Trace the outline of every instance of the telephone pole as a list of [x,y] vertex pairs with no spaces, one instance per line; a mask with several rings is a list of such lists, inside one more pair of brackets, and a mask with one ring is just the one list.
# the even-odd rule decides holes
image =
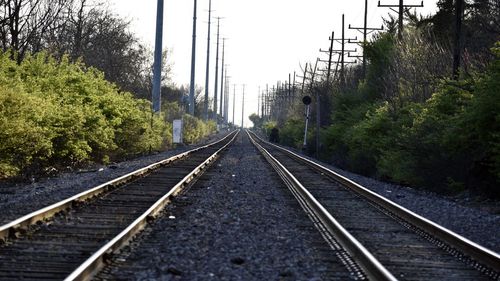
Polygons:
[[228,71],[228,65],[226,65],[225,68],[225,74],[224,93],[224,113],[225,111],[224,118],[224,122],[227,126],[228,123],[229,117],[229,101],[230,79],[231,77],[227,75]]
[[221,69],[222,67],[221,74],[221,84],[220,103],[220,111],[221,117],[224,117],[225,114],[223,106],[223,102],[224,84],[224,70],[225,66],[224,64],[225,46],[225,38],[222,39],[223,43],[222,52],[222,56]]
[[258,99],[257,111],[257,115],[260,116],[260,106],[261,94],[261,90],[259,85],[258,90],[258,97],[257,101]]
[[462,24],[462,20],[464,11],[463,6],[463,0],[455,0],[455,14],[456,18],[455,33],[454,43],[453,64],[453,71],[452,75],[454,80],[458,80],[459,76],[459,72],[461,55],[461,42]]
[[154,62],[153,67],[153,82],[152,97],[153,111],[156,113],[160,112],[161,104],[161,75],[162,53],[162,45],[163,23],[163,12],[164,0],[158,0],[157,3],[156,33],[155,40]]
[[[395,12],[398,13],[398,38],[400,39],[402,38],[403,30],[403,26],[404,28],[403,22],[404,12],[407,11],[412,8],[423,7],[423,1],[420,2],[422,3],[418,5],[414,5],[404,4],[404,0],[399,0],[399,4],[397,5],[382,5],[379,0],[378,5],[378,7],[385,7],[389,8]],[[398,8],[398,10],[392,9],[394,8]]]
[[194,116],[195,103],[194,99],[195,85],[195,65],[196,43],[196,31],[197,9],[197,0],[194,0],[194,4],[193,25],[192,46],[191,70],[190,90],[189,97],[189,111],[190,115]]
[[363,67],[362,74],[364,79],[366,76],[366,68],[367,64],[366,59],[366,54],[365,49],[367,41],[367,35],[375,31],[379,31],[383,30],[383,25],[379,28],[377,28],[367,27],[367,20],[368,10],[367,8],[368,4],[368,0],[365,0],[364,13],[364,24],[362,28],[358,27],[353,27],[349,24],[348,28],[360,31],[363,35],[362,48],[363,46],[363,53],[362,57],[363,61]]
[[332,50],[332,52],[339,52],[340,54],[339,60],[340,64],[340,83],[341,87],[343,87],[345,80],[345,64],[356,63],[356,61],[346,61],[345,58],[345,53],[356,52],[357,50],[358,49],[350,50],[346,49],[345,47],[346,43],[348,43],[352,40],[356,40],[356,38],[345,38],[345,17],[343,13],[342,18],[342,37],[340,38],[334,38],[334,40],[340,42],[341,44],[341,49],[339,50]]
[[207,51],[206,72],[205,91],[204,112],[204,119],[205,121],[209,119],[208,113],[209,93],[209,72],[210,52],[210,40],[211,20],[211,0],[209,0],[208,21],[208,26],[207,47]]
[[326,61],[320,60],[320,61],[329,63],[328,64],[327,67],[327,77],[326,81],[328,86],[331,72],[331,68],[333,52],[334,34],[333,30],[330,38],[329,36],[330,45],[329,49],[327,51],[320,49],[319,51],[324,53],[328,53],[329,54],[329,58],[328,61]]
[[265,110],[266,107],[265,104],[266,99],[266,95],[263,90],[260,96],[261,101],[260,102],[260,111],[262,115],[262,119],[263,121],[266,115]]
[[217,112],[218,102],[217,104],[218,88],[218,70],[219,50],[219,45],[220,17],[217,17],[217,36],[216,59],[215,78],[215,83],[214,98],[214,102],[213,119],[215,120],[216,124],[218,123]]
[[243,130],[244,124],[244,108],[245,92],[245,84],[243,84],[242,87],[243,87],[242,98],[242,114],[241,127]]
[[233,109],[232,116],[232,122],[233,126],[237,126],[235,124],[235,104],[236,98],[235,100],[236,92],[236,84],[233,84],[233,106],[232,111]]

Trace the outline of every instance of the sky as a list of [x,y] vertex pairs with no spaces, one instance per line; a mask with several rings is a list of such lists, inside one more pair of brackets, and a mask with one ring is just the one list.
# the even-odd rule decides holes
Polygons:
[[[231,92],[230,96],[229,121],[232,121],[232,101],[234,85],[236,86],[235,124],[241,124],[242,92],[245,84],[244,126],[253,126],[247,117],[258,110],[258,99],[259,87],[263,90],[267,84],[276,85],[277,81],[287,81],[289,73],[293,76],[295,70],[299,76],[306,62],[315,62],[317,57],[327,60],[327,54],[320,53],[319,49],[328,50],[330,32],[340,35],[342,27],[342,14],[345,14],[345,36],[363,38],[361,33],[347,28],[348,24],[357,27],[363,26],[364,0],[226,0],[212,0],[212,22],[211,29],[209,95],[213,96],[215,81],[215,59],[217,26],[215,17],[220,17],[220,38],[227,38],[225,46],[225,59]],[[190,85],[194,0],[164,0],[164,13],[163,46],[171,51],[170,63],[174,65],[171,81],[178,85]],[[154,49],[157,0],[109,0],[110,8],[118,15],[131,21],[131,31],[137,34],[143,43]],[[197,86],[204,88],[205,84],[207,54],[208,12],[209,0],[198,0],[197,15],[195,82]],[[368,27],[380,27],[383,22],[382,18],[393,12],[387,8],[378,8],[376,0],[368,0]],[[424,0],[424,8],[418,8],[416,12],[426,15],[435,13],[437,0]],[[381,4],[397,4],[398,0],[381,0]],[[405,0],[405,4],[420,4],[421,0]],[[220,61],[219,63],[219,94],[220,92]]]

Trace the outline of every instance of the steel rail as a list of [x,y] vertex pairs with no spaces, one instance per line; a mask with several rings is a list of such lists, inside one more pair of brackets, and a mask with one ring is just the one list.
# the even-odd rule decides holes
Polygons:
[[179,182],[167,193],[163,197],[158,200],[146,211],[120,233],[98,250],[67,277],[66,276],[65,281],[82,280],[89,280],[104,265],[107,258],[114,252],[127,244],[132,237],[143,229],[144,229],[148,222],[152,221],[170,200],[171,197],[180,192],[183,187],[188,185],[194,178],[202,173],[204,169],[212,163],[219,156],[220,152],[227,148],[235,139],[240,131],[238,130],[231,140],[221,148],[214,153],[187,175]]
[[307,209],[311,211],[311,215],[320,221],[329,234],[333,236],[360,266],[368,277],[373,280],[389,280],[393,281],[397,280],[366,248],[343,227],[313,196],[284,166],[263,147],[254,140],[248,131],[246,131],[251,141],[257,148],[277,172],[291,190],[294,195],[307,206]]
[[341,184],[372,202],[391,212],[402,219],[426,232],[431,235],[439,239],[469,256],[477,262],[486,266],[500,273],[500,255],[491,250],[484,247],[434,222],[419,215],[400,205],[337,173],[328,168],[314,162],[294,152],[280,146],[268,142],[253,133],[259,140],[289,155]]
[[113,188],[119,186],[139,177],[146,175],[159,168],[170,163],[183,158],[193,153],[211,146],[213,146],[223,141],[232,134],[228,134],[227,136],[215,142],[196,148],[190,150],[165,159],[124,175],[112,180],[94,187],[51,205],[25,215],[6,224],[0,226],[0,241],[5,241],[17,232],[22,231],[35,224],[39,221],[43,221],[52,217],[58,213],[70,209],[73,205],[84,201],[96,196]]

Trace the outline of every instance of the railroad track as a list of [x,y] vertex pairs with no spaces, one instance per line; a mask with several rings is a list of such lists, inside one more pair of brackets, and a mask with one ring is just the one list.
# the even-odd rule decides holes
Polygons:
[[279,174],[310,217],[315,221],[327,240],[333,239],[345,248],[370,280],[500,280],[500,255],[482,247],[376,194],[340,175],[293,152],[264,141],[255,135],[247,132],[252,141]]
[[205,170],[235,138],[238,132],[232,132],[222,140],[189,151],[151,165],[47,207],[29,214],[0,227],[0,280],[88,280],[103,266],[112,253],[128,243],[130,239],[144,228],[155,217],[174,195],[193,183],[193,179],[201,175]]

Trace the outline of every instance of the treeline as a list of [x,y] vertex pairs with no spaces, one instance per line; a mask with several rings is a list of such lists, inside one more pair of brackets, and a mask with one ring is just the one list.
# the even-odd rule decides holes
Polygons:
[[[406,24],[402,38],[398,38],[396,20],[390,17],[386,22],[387,31],[379,34],[364,46],[368,65],[365,77],[360,65],[347,68],[343,76],[339,72],[328,85],[324,76],[320,82],[308,86],[303,94],[313,96],[313,102],[307,152],[349,170],[390,181],[426,188],[442,193],[452,194],[466,190],[500,197],[500,45],[500,5],[498,1],[476,0],[466,2],[460,76],[456,79],[452,78],[454,15],[453,0],[442,0],[437,2],[439,10],[435,15],[424,17],[406,13]],[[280,129],[280,140],[284,144],[301,148],[304,128],[304,106],[298,97],[288,110],[280,110],[280,104],[273,104],[271,114],[258,122],[266,121],[263,126],[267,128],[277,125]],[[320,146],[315,145],[316,93],[320,99]]]
[[[141,98],[149,98],[151,92],[150,88],[152,57],[152,51],[149,46],[144,45],[130,30],[130,22],[113,13],[104,1],[98,0],[0,0],[0,45],[3,50],[11,53],[11,57],[19,63],[28,55],[44,51],[58,59],[66,55],[70,61],[75,62],[80,59],[85,65],[94,67],[103,72],[106,79],[119,85],[121,90],[130,92]],[[164,82],[169,79],[169,73],[171,66],[167,61],[168,52],[164,50],[163,75]]]
[[162,115],[153,114],[150,103],[152,58],[151,51],[138,40],[129,30],[130,23],[112,13],[103,2],[83,0],[0,0],[0,115],[0,178],[37,175],[93,162],[104,163],[171,147],[171,123],[173,119],[183,118],[185,123],[184,142],[190,144],[217,130],[214,122],[204,122],[185,113],[187,89],[169,84],[171,65],[167,60],[168,52],[164,52],[162,91]]

